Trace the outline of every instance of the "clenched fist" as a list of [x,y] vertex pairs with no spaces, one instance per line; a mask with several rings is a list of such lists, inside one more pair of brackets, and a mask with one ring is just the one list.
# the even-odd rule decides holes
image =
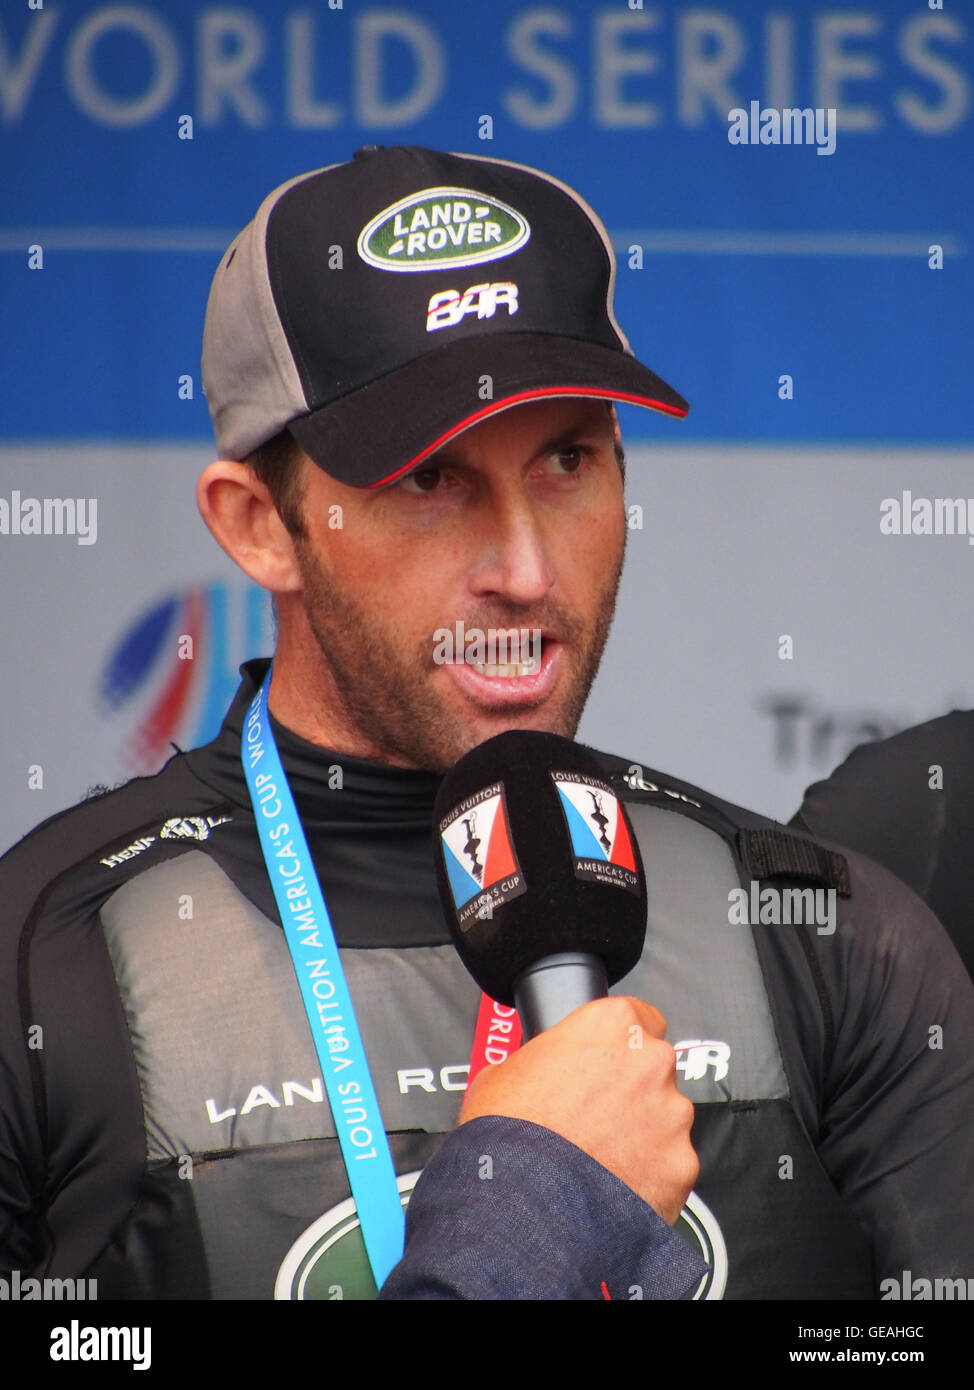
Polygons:
[[689,1138],[694,1106],[676,1090],[675,1051],[665,1040],[665,1020],[653,1006],[632,997],[611,997],[587,1003],[526,1044],[502,1064],[484,1069],[468,1088],[459,1123],[481,1116],[500,1115],[527,1120],[552,1130],[581,1149],[622,1180],[672,1226],[697,1178],[700,1165]]

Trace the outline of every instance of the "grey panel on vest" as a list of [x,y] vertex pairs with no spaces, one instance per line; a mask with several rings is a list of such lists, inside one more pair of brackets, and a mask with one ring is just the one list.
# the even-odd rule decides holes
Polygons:
[[[727,1075],[719,1080],[721,1050],[701,1048],[695,1053],[681,1054],[678,1078],[681,1091],[695,1102],[787,1098],[788,1089],[751,929],[728,922],[728,892],[741,884],[729,847],[719,835],[686,816],[664,809],[627,801],[646,872],[648,895],[647,941],[641,961],[611,992],[638,996],[657,1006],[667,1019],[667,1038],[672,1042],[719,1042],[730,1046]],[[686,1074],[695,1070],[705,1073],[696,1079]]]
[[[191,851],[143,873],[113,894],[100,913],[130,1031],[145,1113],[149,1160],[336,1135],[307,1018],[282,929],[257,910],[209,857],[198,851]],[[451,945],[433,948],[344,950],[342,958],[387,1130],[448,1131],[457,1122],[480,996]],[[404,1093],[400,1089],[399,1070],[425,1068]],[[192,921],[179,917],[180,898],[192,896]]]
[[[130,1029],[146,1117],[149,1160],[335,1135],[306,1016],[282,930],[256,909],[207,855],[191,850],[125,884],[103,907],[102,919]],[[751,930],[728,923],[728,892],[740,883],[725,841],[697,822],[668,810],[629,803],[647,874],[649,915],[644,959],[614,990],[653,1002],[666,1015],[670,1042],[698,1044],[680,1055],[680,1087],[694,1102],[784,1098],[788,1093]],[[387,1129],[443,1132],[453,1127],[459,1109],[478,1007],[479,992],[449,945],[432,948],[346,950],[341,953]],[[179,918],[180,898],[192,896],[193,919]]]

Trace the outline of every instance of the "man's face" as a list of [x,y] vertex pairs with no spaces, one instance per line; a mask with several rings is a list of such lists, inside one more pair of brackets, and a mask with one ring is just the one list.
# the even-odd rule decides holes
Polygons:
[[[371,491],[343,486],[306,459],[302,508],[307,536],[296,542],[304,612],[324,662],[317,669],[327,677],[320,717],[333,748],[395,765],[443,772],[473,746],[509,728],[527,728],[573,737],[608,636],[622,564],[626,528],[614,417],[602,401],[538,401],[509,409],[465,431],[415,472],[386,488]],[[525,629],[529,650],[490,649],[490,635]],[[335,503],[341,505],[341,529],[335,529]],[[456,624],[462,623],[463,641],[456,642]]]

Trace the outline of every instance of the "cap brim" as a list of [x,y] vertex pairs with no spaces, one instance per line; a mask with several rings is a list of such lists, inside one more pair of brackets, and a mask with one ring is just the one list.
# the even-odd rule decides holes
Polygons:
[[588,342],[554,335],[523,333],[470,337],[429,353],[321,409],[292,420],[287,427],[305,452],[325,471],[347,486],[380,487],[408,473],[451,439],[490,415],[531,400],[568,396],[590,396],[632,403],[683,419],[689,410],[688,403],[669,385],[627,353]]

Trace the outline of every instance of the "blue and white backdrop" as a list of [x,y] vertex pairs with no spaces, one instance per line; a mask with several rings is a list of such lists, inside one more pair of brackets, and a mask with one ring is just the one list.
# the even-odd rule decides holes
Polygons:
[[[219,553],[196,514],[192,484],[214,452],[198,369],[207,286],[221,252],[269,189],[297,172],[346,158],[362,143],[420,143],[534,163],[578,187],[608,224],[619,258],[616,312],[636,351],[692,401],[686,422],[625,411],[632,527],[618,620],[579,736],[774,815],[789,816],[808,781],[826,774],[854,743],[974,701],[974,655],[966,647],[974,579],[974,408],[971,389],[972,219],[972,10],[958,0],[766,0],[562,2],[420,0],[218,4],[11,0],[0,15],[0,355],[0,571],[4,716],[0,849],[87,790],[160,766],[170,748],[207,738],[235,685],[238,661],[271,648],[268,606]],[[775,143],[772,108],[819,109],[807,143]],[[195,660],[178,661],[178,635],[194,635]],[[33,534],[31,499],[50,504]]]

